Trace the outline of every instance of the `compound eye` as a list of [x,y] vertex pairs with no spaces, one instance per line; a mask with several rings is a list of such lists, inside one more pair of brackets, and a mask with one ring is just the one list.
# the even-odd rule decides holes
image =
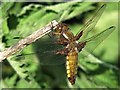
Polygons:
[[59,26],[55,28],[55,32],[57,33],[61,33],[62,29],[60,26]]

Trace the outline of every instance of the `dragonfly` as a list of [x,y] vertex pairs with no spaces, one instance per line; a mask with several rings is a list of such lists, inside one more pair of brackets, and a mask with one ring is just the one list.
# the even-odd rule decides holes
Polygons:
[[[58,38],[56,43],[62,45],[66,46],[62,49],[57,51],[56,54],[65,55],[66,57],[66,67],[67,77],[70,82],[72,85],[75,84],[76,77],[77,73],[78,65],[78,53],[82,51],[82,50],[86,45],[88,42],[93,41],[93,40],[98,38],[98,37],[102,39],[104,37],[100,37],[101,35],[101,33],[90,38],[85,40],[82,39],[85,38],[90,31],[93,30],[93,29],[103,12],[106,6],[107,5],[103,5],[98,11],[93,18],[91,18],[81,30],[74,36],[72,32],[71,32],[69,27],[65,24],[63,23],[59,23],[55,28],[55,32],[54,30],[53,35],[57,36],[58,37],[59,35],[59,38]],[[103,32],[102,31],[102,35],[106,33],[107,33],[106,35],[112,32],[115,28],[113,25],[112,27],[111,27],[107,29]],[[79,43],[78,40],[81,39],[81,40]]]
[[[41,60],[41,64],[46,64],[53,65],[50,63],[59,64],[66,63],[66,69],[67,77],[69,81],[72,85],[74,85],[76,80],[78,65],[78,56],[79,52],[80,52],[84,49],[89,50],[87,51],[91,52],[106,38],[115,30],[115,26],[112,26],[95,35],[88,38],[87,37],[89,33],[90,32],[91,32],[97,23],[101,16],[103,12],[106,7],[105,3],[104,5],[101,6],[95,14],[80,30],[76,35],[73,34],[67,24],[61,23],[60,23],[54,27],[53,26],[52,37],[55,38],[55,44],[51,45],[50,46],[48,42],[46,42],[48,46],[47,50],[46,47],[44,44],[45,43],[43,40],[42,44],[41,42],[42,48],[40,53],[42,58]],[[50,54],[52,53],[54,53],[52,54],[57,56],[55,57]],[[56,57],[59,58],[60,60],[56,60]],[[64,60],[61,60],[63,57],[64,57]],[[93,43],[92,47],[90,45]],[[56,50],[54,50],[52,49],[54,48]],[[44,46],[46,48],[44,49]],[[49,47],[53,47],[53,48],[51,48]],[[44,56],[41,55],[45,54],[44,55]],[[88,48],[90,47],[91,47],[92,48]],[[44,51],[43,52],[43,48],[44,50]],[[50,61],[53,60],[55,61]],[[59,46],[59,50],[58,48]],[[30,57],[29,58],[30,60]]]

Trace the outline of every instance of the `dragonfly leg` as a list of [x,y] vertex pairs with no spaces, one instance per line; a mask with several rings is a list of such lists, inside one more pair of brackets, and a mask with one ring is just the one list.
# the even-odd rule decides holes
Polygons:
[[54,43],[62,45],[66,46],[68,44],[68,40],[59,38],[58,37],[57,42]]
[[83,35],[83,31],[81,31],[75,36],[75,40],[79,40],[82,35]]
[[63,45],[65,46],[69,43],[65,41],[58,41],[54,43],[58,44]]
[[56,54],[65,55],[69,54],[68,53],[68,49],[66,48],[59,50],[56,51]]
[[79,52],[85,47],[86,43],[87,42],[79,42],[77,46],[77,48]]

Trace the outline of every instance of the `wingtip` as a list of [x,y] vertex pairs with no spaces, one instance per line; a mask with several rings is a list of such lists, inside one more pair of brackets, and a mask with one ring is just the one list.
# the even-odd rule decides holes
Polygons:
[[103,4],[101,7],[101,8],[106,7],[106,4]]
[[117,28],[115,26],[112,26],[108,28],[110,29],[115,28],[113,29]]
[[102,7],[104,7],[108,4],[103,4]]

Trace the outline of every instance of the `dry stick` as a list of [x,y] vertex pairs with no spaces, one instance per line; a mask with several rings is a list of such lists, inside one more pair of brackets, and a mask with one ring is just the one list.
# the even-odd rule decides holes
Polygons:
[[23,49],[23,48],[27,46],[33,42],[34,42],[38,39],[51,32],[52,28],[56,26],[58,23],[58,22],[54,20],[48,24],[44,27],[34,32],[30,35],[23,39],[22,39],[14,45],[8,48],[1,52],[0,53],[0,62],[1,62],[8,57]]

